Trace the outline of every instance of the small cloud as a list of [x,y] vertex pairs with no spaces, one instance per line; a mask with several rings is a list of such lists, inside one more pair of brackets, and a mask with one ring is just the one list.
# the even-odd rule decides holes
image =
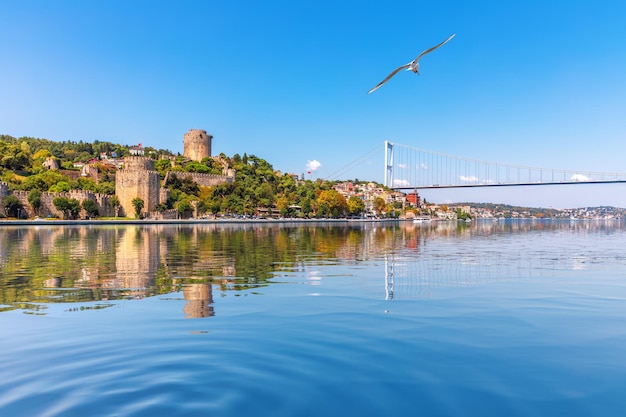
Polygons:
[[315,171],[321,167],[321,163],[319,161],[315,160],[309,160],[306,165],[307,171],[311,172],[314,171]]
[[460,181],[465,182],[478,182],[478,178],[475,176],[460,176]]
[[428,170],[429,169],[428,165],[424,164],[426,163],[421,163],[419,167],[424,170]]
[[398,187],[409,186],[410,184],[408,180],[393,179],[393,185],[394,187]]
[[575,174],[571,176],[570,180],[573,181],[577,181],[586,182],[591,181],[591,178],[586,176],[582,174]]
[[408,167],[406,164],[398,164],[398,166],[397,164],[398,168],[405,169]]

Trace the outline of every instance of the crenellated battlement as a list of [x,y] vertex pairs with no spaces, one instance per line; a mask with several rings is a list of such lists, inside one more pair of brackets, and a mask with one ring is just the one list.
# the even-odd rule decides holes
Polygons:
[[131,171],[140,170],[147,170],[149,171],[154,170],[154,160],[147,157],[137,156],[128,156],[123,158],[123,166],[122,170],[127,170]]
[[134,157],[133,161],[138,163],[131,169],[122,169],[117,172],[116,179],[116,194],[120,202],[122,215],[127,216],[132,216],[134,212],[133,200],[138,197],[145,203],[142,212],[149,212],[155,210],[160,201],[160,176],[158,172],[154,170],[154,165],[152,164],[149,169],[141,169],[142,163]]
[[[6,183],[0,182],[0,200],[8,195],[15,195],[18,199],[30,217],[39,216],[64,216],[54,207],[53,200],[58,197],[63,197],[77,200],[81,203],[86,200],[96,201],[101,216],[110,216],[117,215],[133,217],[134,211],[133,199],[140,198],[143,202],[142,215],[155,211],[158,204],[167,201],[170,195],[169,190],[161,188],[160,174],[155,169],[155,160],[145,156],[133,155],[124,157],[121,168],[115,172],[115,194],[120,202],[120,213],[114,213],[115,209],[110,203],[112,196],[83,190],[73,190],[59,193],[41,192],[41,207],[35,212],[28,202],[29,191],[11,191]],[[212,136],[202,129],[190,129],[184,135],[184,157],[194,161],[198,161],[211,156],[211,144]],[[212,158],[222,164],[224,175],[190,172],[167,172],[166,177],[166,182],[169,175],[175,174],[182,178],[189,177],[200,186],[208,187],[228,183],[234,183],[236,171],[228,168],[228,162],[221,157],[217,156]],[[67,175],[95,177],[97,182],[97,169],[86,168],[81,172],[66,172]],[[4,213],[4,207],[0,207],[0,213]],[[167,158],[174,161],[174,156]]]
[[[52,216],[61,218],[65,215],[54,207],[54,199],[61,197],[69,199],[74,199],[81,203],[86,200],[91,200],[97,203],[100,216],[109,216],[113,215],[112,208],[110,204],[111,195],[91,192],[84,190],[72,190],[65,192],[42,192],[40,197],[41,205],[36,211],[31,205],[28,200],[29,191],[20,190],[10,191],[6,183],[0,183],[0,199],[8,195],[14,195],[20,202],[25,217],[33,217],[38,216],[45,217]],[[0,212],[6,215],[4,207],[0,207]],[[86,217],[87,213],[81,212],[81,217]]]
[[226,183],[230,183],[234,182],[234,169],[233,172],[233,176],[227,176],[207,173],[185,172],[167,172],[164,182],[167,183],[170,175],[175,175],[179,178],[190,178],[196,183],[200,186],[208,187]]

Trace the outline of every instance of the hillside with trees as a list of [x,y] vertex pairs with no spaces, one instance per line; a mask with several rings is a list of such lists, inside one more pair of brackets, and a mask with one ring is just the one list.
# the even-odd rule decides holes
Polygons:
[[[366,208],[361,198],[353,197],[348,198],[333,189],[334,182],[320,180],[312,181],[276,171],[269,162],[254,155],[240,154],[229,157],[223,154],[200,161],[191,161],[168,150],[147,147],[142,149],[146,156],[155,160],[155,168],[163,181],[167,177],[167,182],[161,185],[169,190],[169,200],[159,205],[158,210],[176,209],[182,217],[189,216],[192,211],[202,214],[218,214],[234,216],[251,216],[257,214],[261,207],[267,215],[287,217],[316,217],[333,218],[362,215]],[[9,189],[28,192],[29,204],[35,208],[41,192],[67,192],[73,190],[82,190],[114,196],[115,192],[115,174],[123,158],[130,155],[133,147],[101,141],[91,143],[68,141],[57,142],[49,140],[27,137],[17,138],[0,134],[0,180],[8,185]],[[209,187],[201,187],[185,174],[191,172],[221,175],[224,169],[234,169],[236,173],[235,182]],[[78,207],[73,202],[59,200],[54,204],[60,211],[67,212],[68,218],[75,218],[82,208],[91,215],[97,215],[93,207]],[[85,164],[97,170],[97,179],[80,174]],[[16,211],[14,198],[2,202],[7,213]],[[381,214],[386,210],[393,213],[393,208],[378,201],[375,208]],[[45,164],[54,164],[58,169],[51,169]]]

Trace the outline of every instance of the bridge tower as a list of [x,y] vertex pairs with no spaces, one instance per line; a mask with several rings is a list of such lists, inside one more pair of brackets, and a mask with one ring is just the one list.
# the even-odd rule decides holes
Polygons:
[[388,187],[393,187],[393,143],[389,142],[390,141],[385,141],[385,166],[384,185]]

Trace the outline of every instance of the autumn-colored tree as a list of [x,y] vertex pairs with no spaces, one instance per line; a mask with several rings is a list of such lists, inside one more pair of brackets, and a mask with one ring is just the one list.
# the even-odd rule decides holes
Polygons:
[[354,196],[351,196],[347,201],[348,209],[350,214],[353,215],[359,215],[363,213],[365,209],[365,205],[363,201],[363,200],[358,197]]
[[345,216],[348,212],[348,204],[344,196],[335,190],[331,189],[329,190],[325,190],[321,192],[317,200],[321,215],[327,215],[334,218]]
[[376,197],[373,201],[373,207],[374,211],[380,215],[384,212],[386,207],[386,203],[384,199],[380,197]]

